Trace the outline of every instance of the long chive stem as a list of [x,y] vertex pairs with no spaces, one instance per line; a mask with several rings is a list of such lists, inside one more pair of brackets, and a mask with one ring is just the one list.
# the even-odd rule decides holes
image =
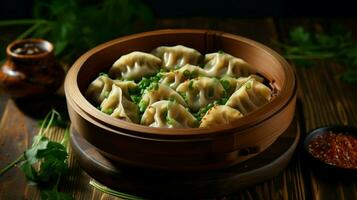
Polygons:
[[15,166],[20,162],[24,160],[24,154],[23,154],[20,156],[4,168],[0,170],[0,176],[1,176],[13,167]]
[[27,37],[32,33],[41,25],[43,24],[41,23],[37,23],[33,25],[29,28],[16,38],[16,40],[19,40]]
[[9,26],[24,25],[28,25],[42,23],[47,23],[47,20],[41,19],[19,19],[17,20],[1,20],[0,22],[0,26]]

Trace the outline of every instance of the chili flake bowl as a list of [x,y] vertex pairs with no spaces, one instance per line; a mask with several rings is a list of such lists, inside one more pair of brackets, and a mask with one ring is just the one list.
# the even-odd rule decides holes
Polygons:
[[327,175],[331,178],[334,174],[337,177],[343,175],[350,177],[350,175],[356,175],[357,171],[357,127],[349,126],[329,126],[327,127],[323,127],[312,130],[306,137],[303,143],[304,153],[306,157],[308,164],[319,173],[325,176]]

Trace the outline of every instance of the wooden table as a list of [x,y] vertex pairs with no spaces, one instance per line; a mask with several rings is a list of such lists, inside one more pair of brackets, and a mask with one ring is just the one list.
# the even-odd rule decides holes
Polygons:
[[[300,125],[302,137],[309,131],[315,128],[327,125],[340,124],[357,126],[357,83],[349,84],[335,78],[343,72],[344,67],[322,62],[311,68],[304,68],[294,65],[299,83],[298,96],[298,108]],[[297,150],[288,167],[278,176],[270,180],[237,192],[228,196],[217,198],[224,199],[307,199],[357,199],[357,180],[332,180],[319,178],[301,158],[301,146]],[[277,20],[269,18],[256,20],[217,19],[193,18],[191,19],[165,19],[157,20],[156,28],[207,28],[220,30],[248,37],[263,43],[275,49],[272,42],[274,40],[286,38],[288,31],[291,27],[299,25],[322,29],[329,23],[342,23],[353,32],[357,38],[357,20],[353,19],[348,20],[296,19]],[[1,93],[0,98],[0,113],[1,117],[0,132],[0,168],[12,161],[26,149],[30,143],[33,136],[38,131],[36,119],[24,114],[15,104],[13,100],[9,99],[5,94]],[[70,173],[65,182],[61,184],[60,190],[71,193],[77,199],[117,199],[92,188],[88,183],[90,179],[80,168],[74,157],[70,155]],[[13,199],[39,199],[39,192],[34,187],[26,185],[25,177],[19,169],[15,167],[0,179],[0,199],[8,200]],[[51,138],[58,137],[64,130],[53,128]],[[32,102],[28,102],[28,106],[32,106]]]

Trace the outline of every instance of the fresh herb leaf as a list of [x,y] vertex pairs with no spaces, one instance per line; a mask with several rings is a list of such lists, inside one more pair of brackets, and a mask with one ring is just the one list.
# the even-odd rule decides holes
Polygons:
[[308,32],[302,27],[297,27],[290,32],[290,36],[292,43],[297,44],[311,44],[311,34]]
[[[58,192],[57,188],[62,175],[66,174],[68,170],[68,154],[67,150],[69,142],[69,131],[68,126],[69,122],[58,123],[59,119],[63,120],[63,118],[57,111],[53,110],[47,114],[40,124],[41,126],[39,132],[33,139],[32,146],[27,150],[17,159],[9,165],[0,171],[0,176],[13,167],[20,163],[20,168],[24,173],[30,185],[36,185],[41,191],[42,199],[73,199],[70,195]],[[64,136],[61,142],[50,141],[45,135],[49,128],[59,124],[67,124]],[[47,192],[42,188],[52,188],[52,190]]]
[[346,66],[346,70],[341,77],[344,81],[353,82],[357,81],[357,64],[357,42],[351,37],[351,33],[343,30],[341,27],[333,29],[325,33],[310,32],[302,27],[298,27],[290,30],[289,39],[284,43],[276,43],[284,51],[284,57],[293,61],[298,66],[307,67],[312,66],[314,61],[321,60],[329,60]]
[[50,126],[54,126],[63,128],[67,128],[69,125],[69,118],[67,113],[59,113],[58,111],[54,110],[50,111],[54,113],[54,119],[53,117],[52,121],[46,120],[39,120],[39,122],[38,122],[40,127],[45,127],[49,125],[45,123],[50,123]]

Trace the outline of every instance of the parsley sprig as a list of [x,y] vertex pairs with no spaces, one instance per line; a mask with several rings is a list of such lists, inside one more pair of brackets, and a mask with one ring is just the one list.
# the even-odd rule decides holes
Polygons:
[[314,32],[308,31],[302,27],[298,27],[291,30],[289,36],[288,40],[283,43],[276,43],[283,51],[284,57],[291,60],[297,64],[297,66],[311,66],[315,60],[329,60],[346,66],[346,71],[342,74],[341,78],[346,81],[351,82],[357,81],[357,42],[352,39],[351,33],[339,28],[327,33]]
[[[73,199],[69,194],[63,193],[58,191],[58,186],[62,176],[68,172],[68,153],[67,151],[69,143],[69,134],[68,123],[57,111],[53,110],[48,113],[42,122],[40,122],[41,126],[37,135],[33,137],[33,142],[30,148],[28,149],[14,161],[0,171],[0,176],[1,176],[13,167],[20,166],[20,168],[24,173],[30,185],[36,185],[41,191],[41,199],[61,199],[68,200]],[[51,126],[59,126],[61,127],[66,126],[65,134],[61,142],[50,141],[45,135]]]

